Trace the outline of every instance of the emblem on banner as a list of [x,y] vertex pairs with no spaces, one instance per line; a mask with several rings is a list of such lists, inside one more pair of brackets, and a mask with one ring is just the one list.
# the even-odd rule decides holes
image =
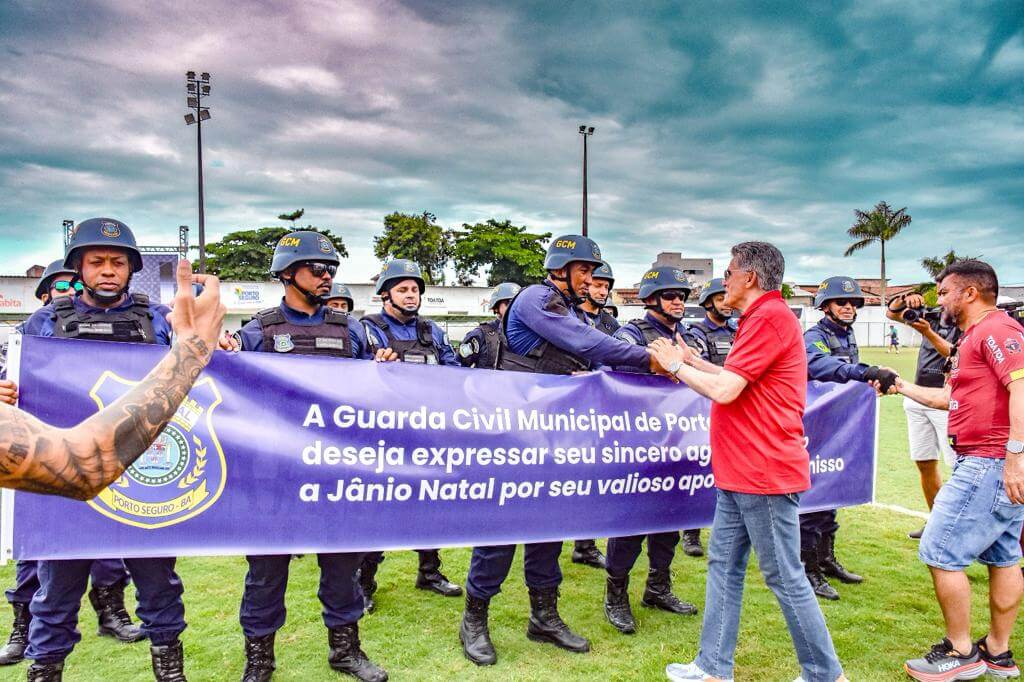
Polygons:
[[[147,451],[138,458],[119,479],[87,504],[97,511],[121,523],[142,528],[153,529],[176,524],[201,514],[219,499],[226,481],[226,462],[222,448],[213,427],[213,413],[222,400],[219,390],[211,378],[203,378],[195,384],[171,420]],[[136,384],[108,371],[101,376],[89,393],[100,409],[112,403]]]

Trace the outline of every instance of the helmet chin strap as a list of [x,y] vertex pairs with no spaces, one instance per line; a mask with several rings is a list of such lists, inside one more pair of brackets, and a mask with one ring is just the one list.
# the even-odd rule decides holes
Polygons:
[[411,318],[417,316],[422,304],[422,297],[419,304],[418,304],[412,309],[407,309],[396,304],[391,298],[389,293],[385,292],[382,296],[382,300],[390,302],[392,307],[393,308],[399,311],[404,315]]
[[128,280],[123,287],[115,291],[108,291],[96,289],[85,284],[84,280],[81,280],[85,291],[97,302],[104,306],[112,305],[118,302],[129,290],[131,279],[130,274]]
[[586,297],[586,300],[599,309],[603,309],[607,304],[607,298],[604,302],[600,302],[595,299],[588,293]]
[[[563,278],[554,274],[554,271],[549,271],[549,278],[555,281],[565,282],[567,286],[568,296],[572,305],[577,306],[582,303],[586,299],[579,296],[572,286],[571,279],[571,272],[572,262],[565,265],[566,274]],[[594,302],[599,308],[603,306]],[[588,291],[587,299],[591,298]]]
[[281,281],[287,286],[291,286],[301,293],[311,305],[323,305],[326,297],[307,290],[299,285],[294,278],[289,278],[281,277]]
[[656,304],[645,304],[645,309],[656,311],[662,315],[677,322],[683,319],[685,315],[685,310],[678,314],[672,313],[664,309],[659,298],[658,303]]
[[834,314],[828,309],[825,313],[826,316],[837,324],[844,327],[849,328],[855,323],[857,316],[855,312],[853,319],[848,322],[844,321]]

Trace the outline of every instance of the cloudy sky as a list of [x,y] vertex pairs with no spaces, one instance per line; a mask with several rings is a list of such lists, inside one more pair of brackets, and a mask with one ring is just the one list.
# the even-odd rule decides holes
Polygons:
[[184,73],[189,69],[213,73],[212,119],[204,129],[208,240],[235,229],[276,223],[275,215],[304,206],[308,220],[343,234],[351,256],[343,265],[344,280],[363,281],[380,268],[370,249],[386,213],[432,211],[445,226],[504,217],[539,231],[578,232],[580,220],[580,122],[597,127],[590,141],[590,230],[623,281],[635,281],[660,249],[714,257],[719,274],[731,242],[753,238],[777,242],[787,257],[787,280],[816,281],[833,274],[878,276],[878,248],[844,259],[854,208],[868,209],[880,200],[909,209],[914,221],[890,247],[889,272],[896,281],[921,281],[920,257],[956,251],[989,258],[1005,283],[1024,281],[1024,8],[1020,0],[988,2],[899,1],[783,3],[405,2],[176,2],[4,0],[0,13],[0,271],[14,273],[59,256],[62,218],[118,217],[134,228],[142,243],[175,243],[178,224],[197,225],[194,127],[185,126]]

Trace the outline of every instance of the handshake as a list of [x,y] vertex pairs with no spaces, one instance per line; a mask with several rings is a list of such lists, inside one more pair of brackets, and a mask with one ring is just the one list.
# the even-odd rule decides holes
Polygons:
[[892,395],[898,393],[898,383],[902,382],[897,372],[889,368],[874,366],[870,366],[865,375],[865,379],[868,384],[875,388],[879,395]]

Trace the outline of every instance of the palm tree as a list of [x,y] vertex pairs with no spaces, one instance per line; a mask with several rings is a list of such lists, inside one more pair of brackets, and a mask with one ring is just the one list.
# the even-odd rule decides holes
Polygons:
[[911,222],[912,218],[906,211],[906,207],[893,211],[887,203],[883,201],[877,204],[871,212],[867,213],[860,210],[855,210],[856,223],[848,229],[849,236],[859,239],[846,249],[844,256],[850,256],[856,252],[865,248],[876,242],[881,245],[881,305],[886,305],[886,295],[885,246],[887,242],[897,236],[901,230]]
[[943,256],[937,257],[928,257],[921,259],[921,265],[929,274],[933,280],[948,266],[957,261],[980,258],[977,256],[958,256],[952,249]]

